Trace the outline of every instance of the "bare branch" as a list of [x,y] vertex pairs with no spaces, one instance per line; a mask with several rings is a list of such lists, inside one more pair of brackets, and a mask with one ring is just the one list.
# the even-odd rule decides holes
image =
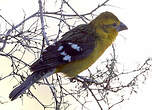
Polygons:
[[41,24],[42,30],[42,34],[45,40],[47,45],[49,45],[49,42],[47,37],[46,34],[44,22],[43,13],[42,1],[40,0],[39,1],[39,8],[40,14]]

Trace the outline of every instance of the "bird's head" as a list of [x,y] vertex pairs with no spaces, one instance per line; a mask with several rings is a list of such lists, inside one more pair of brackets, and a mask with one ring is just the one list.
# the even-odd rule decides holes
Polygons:
[[123,30],[127,30],[128,29],[126,25],[119,20],[113,13],[109,12],[106,12],[108,11],[102,13],[98,16],[92,21],[90,23],[95,29],[97,32],[97,33],[101,34],[100,33],[104,34],[102,33],[107,34],[113,34],[111,33],[115,34],[115,37],[118,33],[119,32]]

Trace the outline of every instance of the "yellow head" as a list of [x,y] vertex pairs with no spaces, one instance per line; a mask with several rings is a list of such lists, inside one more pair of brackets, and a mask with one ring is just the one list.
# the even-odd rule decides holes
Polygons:
[[121,22],[113,13],[109,12],[106,12],[108,11],[102,13],[98,16],[92,21],[89,23],[96,29],[94,30],[103,31],[102,33],[106,34],[110,34],[115,33],[117,35],[119,31],[125,30],[128,29],[126,25]]

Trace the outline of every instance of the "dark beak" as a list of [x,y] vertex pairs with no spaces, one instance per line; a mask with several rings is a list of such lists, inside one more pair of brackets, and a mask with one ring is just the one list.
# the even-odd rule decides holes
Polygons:
[[116,30],[117,28],[117,32],[124,31],[122,30],[127,30],[128,29],[126,25],[123,23],[121,21],[119,26],[117,26]]

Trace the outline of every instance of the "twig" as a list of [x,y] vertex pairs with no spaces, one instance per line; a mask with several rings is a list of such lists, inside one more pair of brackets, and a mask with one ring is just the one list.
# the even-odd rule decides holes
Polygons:
[[122,99],[116,103],[112,105],[108,108],[109,110],[115,106],[121,103],[125,100],[122,95]]
[[38,103],[44,107],[45,106],[34,94],[29,90],[30,95],[35,98]]
[[26,66],[30,66],[30,65],[18,58],[12,55],[8,54],[1,54],[0,52],[0,56],[3,56],[13,58],[22,63]]
[[[103,84],[101,83],[100,83],[97,81],[90,78],[86,78],[82,76],[78,76],[77,74],[77,77],[75,79],[81,82],[91,83],[98,84]],[[79,78],[81,79],[78,79]],[[83,80],[83,81],[82,82],[82,80]]]
[[88,85],[85,83],[85,84],[87,88],[90,92],[94,98],[100,108],[100,110],[104,110],[103,109],[100,104],[97,98],[93,92],[92,89],[90,89]]
[[69,3],[64,0],[63,0],[74,13],[78,16],[87,24],[87,23],[83,18],[83,17],[78,14],[70,5]]
[[43,37],[45,40],[47,45],[49,45],[49,43],[48,39],[46,35],[45,29],[44,26],[45,28],[44,23],[43,12],[42,1],[40,0],[38,1],[39,5],[40,17],[41,23],[42,33]]
[[97,6],[99,7],[97,7],[90,12],[89,14],[93,13],[94,12],[99,8],[106,5],[106,3],[110,1],[111,0],[106,0],[106,1],[99,5]]
[[59,101],[58,103],[56,92],[55,93],[54,88],[51,87],[51,85],[47,79],[46,77],[45,79],[46,83],[48,84],[51,91],[54,97],[56,105],[55,107],[56,109],[54,110],[59,110],[60,108]]
[[5,48],[8,37],[13,30],[16,30],[19,34],[20,32],[16,29],[20,26],[26,21],[33,17],[37,14],[37,12],[33,14],[32,15],[25,19],[21,22],[15,26],[12,26],[11,23],[8,22],[4,17],[0,15],[0,16],[4,21],[5,19],[5,23],[6,21],[12,28],[8,30],[6,34],[5,35],[5,41],[4,39],[2,47],[1,46],[0,51],[3,51],[4,47]]

